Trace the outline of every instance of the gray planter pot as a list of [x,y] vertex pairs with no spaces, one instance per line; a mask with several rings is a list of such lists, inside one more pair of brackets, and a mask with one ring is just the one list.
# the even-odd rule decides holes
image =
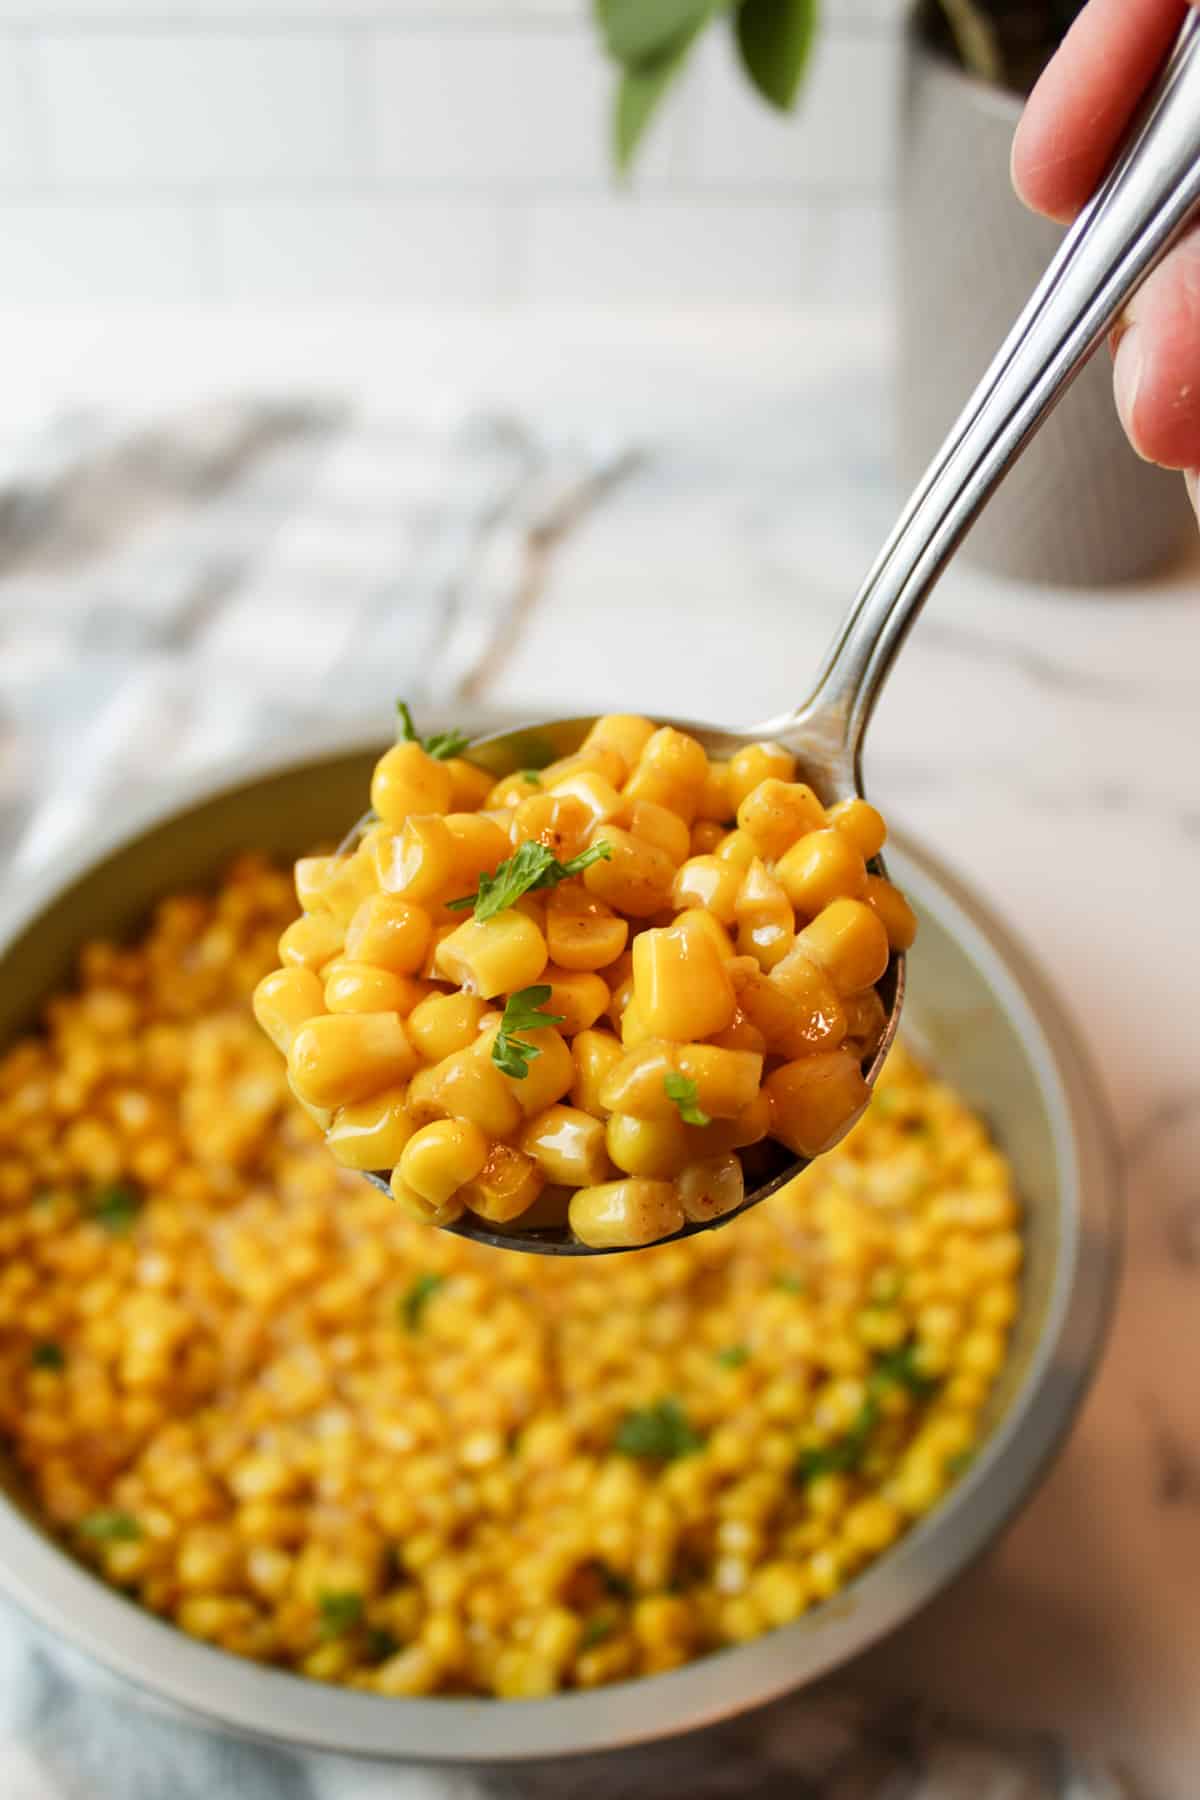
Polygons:
[[[1013,194],[1009,174],[1010,145],[1022,104],[1016,96],[972,79],[925,42],[917,19],[910,19],[899,175],[899,448],[903,480],[914,484],[1005,335],[1060,240],[1059,228],[1028,213]],[[1142,464],[1127,444],[1114,411],[1109,357],[1101,351],[1083,373],[1009,476],[963,546],[962,556],[973,565],[1014,578],[1063,585],[1101,585],[1147,575],[1172,559],[1196,528],[1180,478]]]

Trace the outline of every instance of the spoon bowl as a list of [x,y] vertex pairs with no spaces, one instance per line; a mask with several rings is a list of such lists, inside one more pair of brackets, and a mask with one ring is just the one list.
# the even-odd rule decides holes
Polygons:
[[[672,721],[722,758],[751,742],[773,739],[796,756],[800,775],[827,805],[860,794],[863,739],[884,681],[922,606],[983,507],[1147,277],[1200,214],[1200,11],[1190,8],[1170,53],[1146,96],[1105,179],[1064,240],[1019,318],[913,494],[849,609],[810,698],[797,710],[744,732],[690,721]],[[473,746],[472,757],[499,776],[519,768],[541,766],[577,747],[592,720],[575,718],[500,734]],[[448,1228],[488,1244],[544,1254],[606,1254],[573,1241],[566,1229],[500,1233],[469,1217]],[[873,1085],[897,1030],[904,989],[904,958],[894,955],[880,988],[888,1015],[885,1035],[865,1078]],[[776,1191],[805,1165],[780,1152],[780,1167],[767,1170],[739,1208],[710,1223],[687,1225],[679,1236],[725,1224]]]

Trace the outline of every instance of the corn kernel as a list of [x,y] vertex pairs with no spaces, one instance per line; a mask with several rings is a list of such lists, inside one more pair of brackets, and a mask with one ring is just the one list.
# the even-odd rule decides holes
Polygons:
[[653,1243],[683,1228],[684,1216],[673,1185],[669,1182],[632,1178],[577,1190],[571,1201],[569,1219],[571,1229],[579,1241],[594,1248],[621,1248]]
[[520,1144],[523,1151],[535,1161],[545,1181],[565,1187],[591,1187],[605,1179],[610,1172],[605,1140],[605,1126],[601,1120],[570,1106],[554,1104],[530,1118],[522,1130]]
[[840,1050],[820,1053],[781,1066],[770,1075],[764,1085],[771,1102],[771,1133],[800,1156],[813,1158],[837,1138],[867,1102],[870,1094],[858,1064],[849,1053]]
[[302,1027],[293,1040],[288,1057],[289,1076],[299,1096],[318,1108],[339,1107],[363,1100],[406,1079],[416,1069],[417,1059],[401,1018],[395,1013],[352,1013],[317,1017]]
[[536,983],[547,965],[547,942],[535,923],[523,913],[510,908],[482,921],[470,918],[439,943],[435,960],[436,970],[465,991],[487,999],[503,993],[511,994]]
[[392,828],[399,828],[413,814],[444,814],[451,809],[455,781],[445,764],[429,756],[418,743],[402,742],[393,746],[376,764],[371,785],[371,804],[378,817]]
[[[682,1041],[694,1041],[727,1028],[736,1008],[736,995],[725,963],[712,940],[686,932],[682,923],[672,927],[644,931],[633,943],[635,998],[642,1024],[652,1035]],[[696,913],[689,916],[699,920],[711,919],[711,915]]]
[[274,971],[262,979],[254,991],[253,1004],[255,1018],[279,1050],[286,1054],[297,1030],[310,1018],[324,1010],[323,990],[318,977],[307,967],[294,965]]
[[829,904],[797,937],[797,951],[802,950],[826,970],[840,994],[854,994],[873,986],[887,970],[890,953],[885,929],[869,908],[859,900],[839,899]]

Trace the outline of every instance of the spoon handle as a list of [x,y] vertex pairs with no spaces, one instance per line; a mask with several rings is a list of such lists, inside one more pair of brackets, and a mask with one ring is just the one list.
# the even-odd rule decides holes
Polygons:
[[813,695],[788,724],[826,746],[830,761],[859,772],[862,739],[884,680],[921,607],[958,545],[996,487],[1117,319],[1128,300],[1188,226],[1200,204],[1200,14],[1190,10],[1171,53],[1142,107],[1107,177],[1064,240],[1010,334],[925,474],[856,597],[827,658]]

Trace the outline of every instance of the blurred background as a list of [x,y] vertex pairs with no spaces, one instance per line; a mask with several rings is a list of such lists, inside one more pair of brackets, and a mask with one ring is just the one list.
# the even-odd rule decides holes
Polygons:
[[0,2],[0,288],[9,301],[60,306],[109,300],[475,304],[813,301],[833,304],[877,290],[885,276],[901,26],[901,0],[830,0],[813,58],[805,107],[788,126],[766,115],[716,34],[702,44],[639,166],[637,206],[613,190],[607,128],[612,78],[582,0],[27,0]]

